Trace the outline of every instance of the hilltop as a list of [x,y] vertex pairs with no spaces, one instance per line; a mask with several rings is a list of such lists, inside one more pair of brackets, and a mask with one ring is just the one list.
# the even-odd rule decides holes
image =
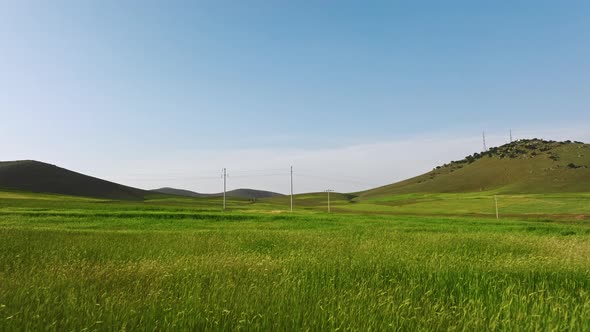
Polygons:
[[[122,185],[72,171],[50,164],[32,160],[24,160],[20,161],[14,161],[0,162],[0,189],[7,189],[38,193],[47,193],[98,198],[118,200],[142,200],[156,193],[170,195],[201,198],[212,197],[219,197],[223,193],[204,194],[191,191],[166,187],[149,191]],[[281,194],[267,191],[248,189],[237,189],[226,192],[228,197],[250,199],[268,198],[282,196]]]
[[590,145],[580,142],[564,141],[566,142],[549,141],[536,139],[523,139],[468,156],[461,160],[455,161],[436,167],[431,171],[422,175],[396,183],[358,193],[360,199],[365,198],[395,194],[418,193],[454,193],[488,191],[511,194],[530,193],[590,192]]
[[17,190],[40,193],[51,193],[67,195],[109,199],[132,200],[141,200],[151,192],[122,185],[75,172],[53,165],[37,161],[29,160],[18,161],[0,162],[0,188]]

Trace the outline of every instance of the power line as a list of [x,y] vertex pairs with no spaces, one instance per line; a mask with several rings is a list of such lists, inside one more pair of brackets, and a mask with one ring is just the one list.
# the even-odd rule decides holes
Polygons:
[[178,176],[174,177],[124,177],[121,179],[132,180],[204,180],[215,179],[219,179],[219,177],[217,176],[200,176],[202,177],[196,176]]
[[349,180],[336,177],[320,176],[304,173],[296,173],[297,175],[305,177],[312,178],[322,179],[328,181],[334,181],[343,183],[347,183],[360,185],[367,186],[380,186],[377,184],[364,182],[352,180]]
[[232,175],[232,178],[252,178],[263,177],[282,176],[290,174],[288,172],[284,172],[282,173],[267,174],[251,175]]
[[[127,177],[121,178],[127,180],[189,180],[187,181],[194,180],[215,180],[219,179],[219,176],[176,176],[172,177]],[[250,175],[238,175],[236,176],[232,174],[232,178],[251,178],[264,177],[281,176],[288,175],[288,172],[281,173],[266,174]]]
[[242,170],[238,170],[232,173],[248,173],[265,172],[279,172],[279,171],[283,172],[286,170],[283,168],[272,168],[268,169],[258,169]]

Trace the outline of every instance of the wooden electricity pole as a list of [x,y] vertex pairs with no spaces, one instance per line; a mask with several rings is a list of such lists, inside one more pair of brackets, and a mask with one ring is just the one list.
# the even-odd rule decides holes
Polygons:
[[499,220],[499,216],[498,205],[497,195],[494,195],[495,205],[496,212],[496,216],[497,220]]
[[335,190],[328,189],[324,191],[327,192],[328,198],[328,213],[331,213],[330,198],[330,192],[332,192]]
[[227,177],[226,168],[223,168],[223,175],[222,173],[223,181],[223,210],[226,210],[226,179]]

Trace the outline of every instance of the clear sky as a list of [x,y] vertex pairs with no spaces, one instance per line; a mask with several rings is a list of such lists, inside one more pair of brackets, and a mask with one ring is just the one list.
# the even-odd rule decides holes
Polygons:
[[6,1],[0,1],[0,160],[36,159],[141,188],[172,186],[204,192],[220,191],[220,168],[228,167],[230,188],[247,187],[288,192],[288,167],[295,166],[297,192],[324,190],[352,191],[396,181],[428,170],[437,165],[481,150],[481,131],[488,132],[490,146],[505,143],[511,127],[516,138],[533,137],[590,141],[590,1],[470,1],[121,1]]

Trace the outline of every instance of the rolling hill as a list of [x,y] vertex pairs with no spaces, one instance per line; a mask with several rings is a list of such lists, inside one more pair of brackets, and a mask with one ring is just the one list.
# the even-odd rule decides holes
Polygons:
[[172,188],[168,187],[164,187],[162,188],[150,190],[151,192],[164,194],[180,196],[189,197],[207,197],[210,195],[195,192],[187,190]]
[[109,199],[126,200],[142,200],[151,192],[122,185],[75,172],[49,164],[41,162],[29,160],[19,161],[0,162],[0,188],[17,190],[40,193],[51,193],[67,195]]
[[529,139],[512,142],[499,147],[491,148],[487,151],[471,155],[462,160],[456,161],[437,167],[430,172],[396,183],[357,193],[359,201],[366,198],[413,193],[461,193],[487,191],[508,194],[557,193],[570,192],[590,192],[590,145],[579,142],[564,141],[566,142],[547,141],[538,139]]
[[[21,161],[12,161],[0,162],[0,189],[7,189],[38,193],[46,193],[119,200],[142,200],[155,193],[189,197],[218,197],[223,194],[203,194],[190,191],[171,188],[163,188],[149,191],[122,185],[68,170],[54,165],[32,160],[25,160]],[[277,193],[251,189],[237,189],[226,192],[228,197],[250,199],[276,197],[282,195]]]
[[[419,193],[461,193],[492,192],[502,194],[586,193],[590,193],[590,145],[571,141],[560,142],[535,139],[517,141],[468,156],[464,159],[439,166],[424,174],[396,183],[340,197],[347,201],[359,201],[386,196]],[[20,161],[0,162],[0,188],[33,192],[123,200],[141,200],[155,193],[189,197],[218,197],[222,194],[206,194],[171,188],[162,188],[150,191],[130,187],[85,175],[42,162],[28,160]],[[228,197],[248,199],[270,198],[274,201],[281,201],[281,194],[253,189],[238,189],[227,192]],[[323,200],[322,193],[305,195]]]
[[[255,199],[276,197],[284,195],[278,193],[267,191],[258,190],[250,189],[237,189],[225,192],[228,197],[238,198]],[[195,197],[218,197],[222,195],[222,193],[207,194],[194,192],[192,191],[165,187],[160,189],[150,190],[153,192],[180,196]]]

